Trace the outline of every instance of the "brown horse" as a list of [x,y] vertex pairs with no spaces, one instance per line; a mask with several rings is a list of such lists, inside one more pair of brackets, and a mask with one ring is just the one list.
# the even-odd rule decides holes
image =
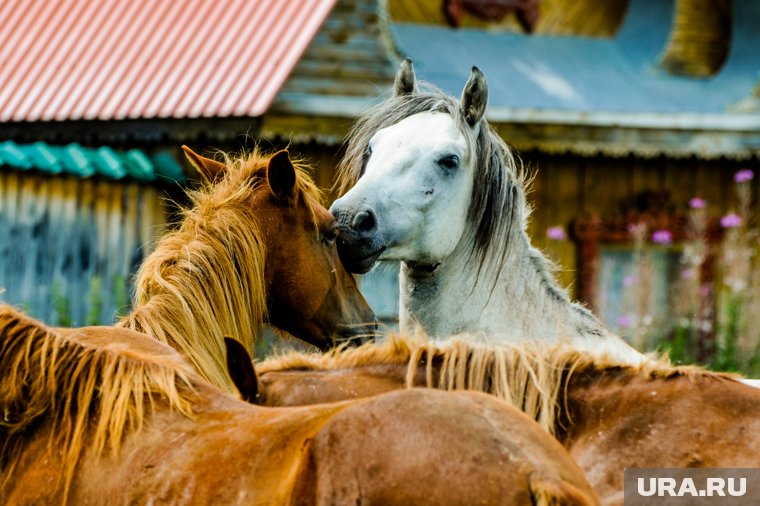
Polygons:
[[760,467],[760,391],[738,382],[732,376],[706,371],[692,366],[674,367],[666,359],[650,360],[638,366],[622,366],[567,346],[523,343],[512,345],[480,345],[461,338],[438,346],[426,340],[394,337],[381,344],[368,344],[354,350],[337,350],[327,355],[290,354],[259,364],[258,403],[272,406],[293,406],[369,396],[408,386],[427,386],[450,390],[477,390],[495,395],[520,408],[558,438],[579,465],[604,504],[623,504],[623,472],[626,467],[668,468],[687,467]]
[[327,349],[338,343],[368,335],[374,331],[374,315],[358,290],[354,278],[346,272],[338,258],[335,243],[337,224],[321,203],[320,194],[302,164],[290,160],[286,150],[267,157],[257,152],[221,163],[198,155],[185,146],[187,156],[207,182],[202,188],[189,194],[193,207],[184,211],[184,218],[179,228],[163,237],[137,273],[134,312],[117,325],[147,334],[179,350],[201,376],[223,389],[234,389],[225,370],[223,336],[232,336],[251,349],[265,322],[322,349]]
[[204,382],[175,350],[143,334],[112,327],[50,329],[8,307],[0,306],[0,469],[0,503],[16,505],[39,504],[248,504],[347,505],[598,504],[592,490],[563,448],[525,415],[492,397],[479,393],[451,393],[425,389],[403,390],[367,399],[298,408],[265,408],[242,402]]

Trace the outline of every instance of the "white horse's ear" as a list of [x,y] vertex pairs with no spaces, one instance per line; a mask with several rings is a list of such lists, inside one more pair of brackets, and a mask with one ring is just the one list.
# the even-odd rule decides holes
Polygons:
[[474,127],[483,117],[485,113],[488,97],[488,87],[486,77],[477,67],[473,66],[471,75],[464,88],[462,95],[461,102],[462,114],[469,126]]
[[419,91],[417,86],[416,79],[411,58],[406,58],[401,62],[400,67],[396,75],[394,83],[394,96],[397,97],[411,94]]
[[223,175],[227,169],[226,165],[215,160],[201,156],[196,153],[186,145],[182,145],[182,148],[188,160],[196,171],[209,183],[216,183]]

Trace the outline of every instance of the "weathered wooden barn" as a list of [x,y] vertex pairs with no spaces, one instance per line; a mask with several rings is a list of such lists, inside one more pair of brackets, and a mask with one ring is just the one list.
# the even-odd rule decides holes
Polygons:
[[167,221],[166,188],[184,181],[183,171],[167,153],[150,156],[139,150],[117,151],[107,146],[95,148],[72,144],[56,146],[40,142],[24,144],[6,141],[0,144],[0,285],[5,291],[0,297],[21,306],[46,321],[58,324],[89,324],[112,321],[118,311],[124,311],[129,305],[127,281],[139,265],[157,233]]
[[[92,0],[76,0],[71,6],[81,15],[64,17],[51,1],[23,10],[16,2],[0,3],[0,18],[11,19],[0,30],[0,141],[98,146],[171,154],[180,165],[178,145],[235,149],[255,141],[274,147],[287,146],[317,162],[317,182],[329,187],[342,140],[356,115],[388,94],[400,57],[412,56],[419,76],[458,96],[473,64],[485,70],[490,86],[489,119],[536,175],[530,197],[535,207],[530,231],[536,243],[560,263],[562,282],[595,307],[608,296],[599,266],[608,258],[628,254],[632,240],[626,226],[646,216],[664,223],[678,223],[691,197],[705,198],[716,217],[732,209],[734,171],[744,168],[758,169],[760,154],[760,51],[760,5],[746,0],[551,0],[512,2],[523,9],[513,13],[496,2],[469,2],[465,0],[312,0],[301,2],[247,1],[242,10],[226,1],[197,1],[189,8],[176,0],[99,3]],[[393,320],[397,295],[392,267],[362,281],[380,315]],[[129,182],[162,194],[167,186]],[[24,182],[29,172],[19,172],[14,177]],[[1,297],[23,303],[8,292]]]

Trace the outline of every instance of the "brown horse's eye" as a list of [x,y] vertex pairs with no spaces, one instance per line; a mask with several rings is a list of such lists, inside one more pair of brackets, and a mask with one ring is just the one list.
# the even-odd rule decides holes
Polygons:
[[337,238],[339,229],[338,229],[337,225],[334,225],[329,228],[322,231],[321,238],[324,243],[329,246],[333,246]]

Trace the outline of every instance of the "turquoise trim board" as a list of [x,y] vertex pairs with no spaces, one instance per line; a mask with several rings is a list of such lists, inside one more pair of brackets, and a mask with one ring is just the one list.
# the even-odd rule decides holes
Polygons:
[[12,141],[0,142],[0,167],[8,167],[19,170],[35,170],[53,175],[58,174],[68,174],[83,178],[99,176],[114,180],[131,179],[143,182],[152,182],[159,181],[175,183],[183,183],[186,178],[182,169],[171,154],[165,152],[149,155],[140,149],[116,150],[108,146],[94,147],[84,147],[76,143],[61,146],[38,142],[27,144],[19,144]]

